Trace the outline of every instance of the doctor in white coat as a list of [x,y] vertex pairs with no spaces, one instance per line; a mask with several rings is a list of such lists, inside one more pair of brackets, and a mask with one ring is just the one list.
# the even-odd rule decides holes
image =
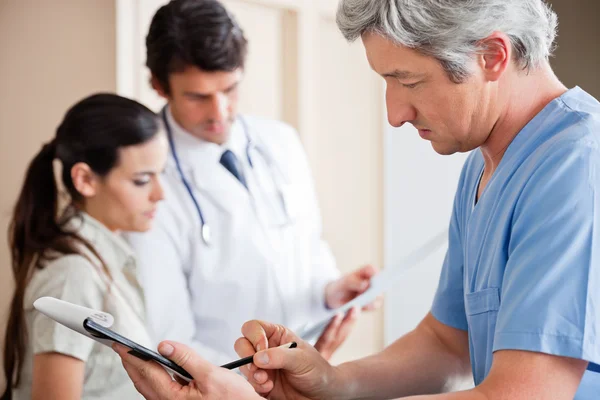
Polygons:
[[[329,308],[338,307],[366,290],[376,270],[367,265],[341,278],[330,250],[321,237],[321,219],[309,166],[297,133],[282,122],[240,115],[237,111],[238,86],[242,76],[247,43],[242,31],[228,11],[216,0],[174,0],[158,10],[152,21],[147,39],[147,65],[151,71],[153,88],[169,102],[161,114],[170,141],[171,153],[163,178],[165,201],[157,211],[155,227],[148,233],[127,235],[139,258],[141,283],[144,288],[150,329],[156,341],[168,339],[190,344],[205,358],[219,365],[237,357],[233,347],[243,323],[250,319],[264,319],[297,328],[316,319]],[[314,346],[328,359],[347,336],[360,310],[355,309],[345,316],[335,317]]]

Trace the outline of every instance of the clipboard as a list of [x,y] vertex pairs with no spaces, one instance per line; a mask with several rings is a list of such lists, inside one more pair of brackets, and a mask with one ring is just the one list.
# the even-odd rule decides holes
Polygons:
[[296,331],[298,336],[307,341],[314,341],[320,336],[325,328],[336,315],[341,313],[344,314],[351,310],[355,306],[361,308],[371,303],[380,295],[391,289],[403,274],[408,270],[416,267],[439,249],[446,245],[448,232],[445,230],[435,235],[434,237],[402,259],[393,266],[385,268],[371,279],[370,286],[365,292],[349,302],[335,309],[328,311],[321,319],[306,324]]

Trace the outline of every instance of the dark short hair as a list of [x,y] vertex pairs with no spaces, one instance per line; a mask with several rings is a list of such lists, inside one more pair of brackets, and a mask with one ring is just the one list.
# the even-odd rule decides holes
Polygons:
[[146,40],[147,59],[146,65],[165,91],[169,92],[169,84],[168,79],[170,74],[183,71],[187,66],[193,66],[205,71],[232,71],[238,68],[243,68],[247,50],[247,41],[242,30],[234,18],[218,0],[172,0],[167,4],[161,7],[153,17]]

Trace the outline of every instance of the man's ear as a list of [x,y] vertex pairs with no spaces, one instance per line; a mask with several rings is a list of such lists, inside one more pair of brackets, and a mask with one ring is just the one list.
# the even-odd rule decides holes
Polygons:
[[509,66],[512,58],[512,44],[509,37],[505,34],[501,32],[495,32],[480,42],[481,47],[484,49],[478,57],[478,61],[483,72],[488,81],[498,81]]
[[77,191],[85,198],[89,198],[93,197],[97,194],[98,188],[98,178],[96,174],[92,171],[88,164],[81,162],[74,165],[71,169],[71,178],[74,186]]
[[152,75],[150,79],[150,83],[152,87],[159,95],[160,96],[166,99],[168,99],[167,89],[163,87],[163,86],[155,75]]

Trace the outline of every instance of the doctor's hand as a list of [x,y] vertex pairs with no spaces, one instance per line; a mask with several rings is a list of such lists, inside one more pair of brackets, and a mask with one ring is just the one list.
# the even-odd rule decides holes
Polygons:
[[[340,394],[337,388],[344,387],[340,372],[322,357],[316,349],[298,337],[292,332],[283,326],[255,320],[247,322],[243,325],[242,330],[243,337],[237,340],[234,347],[240,357],[254,356],[254,363],[241,367],[241,371],[259,394],[272,399],[320,399],[335,398],[334,394]],[[299,346],[293,349],[277,347],[293,341]]]
[[[370,280],[378,271],[374,267],[367,265],[355,271],[345,275],[339,279],[328,284],[325,289],[325,298],[327,307],[332,308],[337,308],[350,301],[367,290],[370,285]],[[355,307],[348,312],[345,316],[341,314],[332,319],[315,344],[315,347],[327,361],[333,354],[347,338],[356,322],[361,310]],[[372,303],[364,307],[363,310],[372,310],[378,308],[382,298],[378,298]]]
[[195,379],[187,385],[183,380],[174,381],[164,368],[153,361],[144,361],[128,353],[130,349],[114,343],[113,348],[121,357],[123,365],[136,388],[147,400],[196,400],[231,399],[256,400],[260,398],[250,384],[239,375],[229,370],[214,365],[204,360],[191,349],[184,345],[174,342],[166,341],[160,343],[158,349],[160,353],[186,370]]
[[333,354],[346,339],[354,326],[360,313],[360,308],[354,307],[344,315],[340,314],[336,315],[328,324],[314,345],[315,349],[320,353],[323,358],[329,361]]
[[[366,265],[343,276],[337,280],[329,283],[325,288],[325,300],[327,308],[335,309],[352,300],[356,297],[365,292],[370,286],[370,279],[377,274],[378,270],[374,267],[370,265]],[[366,311],[375,309],[379,307],[382,301],[380,297],[376,300],[362,309]]]

